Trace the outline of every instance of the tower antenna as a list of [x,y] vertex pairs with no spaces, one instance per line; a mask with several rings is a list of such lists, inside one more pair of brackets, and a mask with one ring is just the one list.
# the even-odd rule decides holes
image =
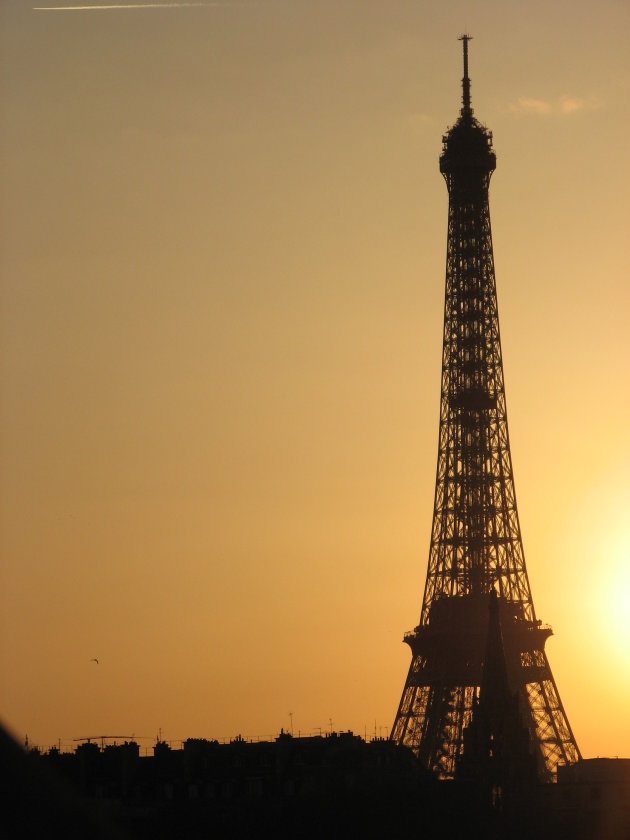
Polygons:
[[468,42],[473,39],[471,35],[465,33],[458,37],[463,43],[463,52],[464,74],[462,81],[463,93],[462,101],[463,103],[462,113],[472,113],[470,101],[470,79],[468,73]]

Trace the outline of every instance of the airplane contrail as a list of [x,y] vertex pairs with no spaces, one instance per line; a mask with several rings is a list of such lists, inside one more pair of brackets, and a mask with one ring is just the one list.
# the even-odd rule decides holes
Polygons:
[[104,11],[109,10],[132,9],[184,8],[199,7],[216,7],[232,5],[242,5],[223,2],[181,2],[147,3],[113,4],[58,6],[32,7],[32,10],[39,11],[82,11],[91,10]]

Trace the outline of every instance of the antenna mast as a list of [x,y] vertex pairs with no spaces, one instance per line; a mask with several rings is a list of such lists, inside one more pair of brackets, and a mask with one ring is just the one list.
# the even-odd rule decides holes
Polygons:
[[471,114],[472,112],[470,101],[470,80],[468,74],[468,42],[473,38],[468,34],[462,34],[459,38],[463,43],[463,51],[464,73],[462,81],[463,93],[462,100],[463,104],[462,113]]

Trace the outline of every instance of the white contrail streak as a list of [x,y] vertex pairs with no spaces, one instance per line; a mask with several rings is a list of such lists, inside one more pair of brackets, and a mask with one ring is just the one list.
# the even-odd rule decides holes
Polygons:
[[32,7],[32,10],[41,11],[78,11],[95,10],[102,11],[106,10],[137,9],[176,8],[205,7],[215,7],[233,5],[225,2],[164,2],[166,3],[116,4],[60,6]]

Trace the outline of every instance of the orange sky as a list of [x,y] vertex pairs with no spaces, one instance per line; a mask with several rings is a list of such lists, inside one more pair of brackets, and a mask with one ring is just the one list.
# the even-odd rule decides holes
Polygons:
[[460,98],[460,30],[471,30],[470,66],[474,112],[493,131],[498,164],[490,192],[511,443],[525,553],[537,614],[556,631],[546,650],[582,754],[630,756],[630,394],[629,188],[630,8],[625,2],[450,3],[282,0],[162,9],[35,11],[33,2],[4,1],[1,7],[0,380],[1,715],[16,733],[41,744],[98,734],[185,737],[270,736],[291,725],[305,733],[330,726],[385,734],[395,714],[410,657],[401,635],[417,623],[426,572],[437,446],[447,195],[438,167],[442,133],[457,117]]

